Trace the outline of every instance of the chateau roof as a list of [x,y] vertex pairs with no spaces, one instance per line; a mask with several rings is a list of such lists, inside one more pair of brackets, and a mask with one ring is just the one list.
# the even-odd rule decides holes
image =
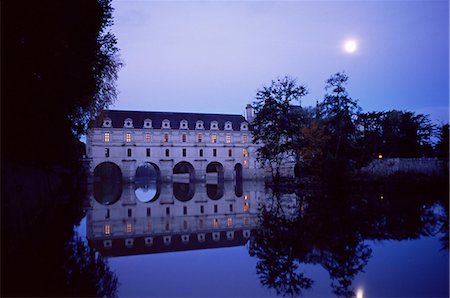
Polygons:
[[178,129],[182,120],[187,120],[189,129],[195,129],[196,122],[200,120],[204,122],[204,129],[209,130],[211,121],[217,121],[219,129],[223,130],[226,122],[231,121],[233,130],[238,131],[240,130],[240,126],[242,122],[247,122],[242,115],[232,114],[218,114],[196,113],[168,112],[155,112],[137,111],[115,110],[105,110],[100,118],[95,121],[94,127],[101,127],[103,119],[108,118],[112,119],[112,127],[117,128],[123,128],[125,119],[132,119],[134,128],[143,128],[144,124],[144,120],[148,119],[152,120],[152,127],[155,129],[161,129],[162,121],[166,119],[170,121],[171,128]]

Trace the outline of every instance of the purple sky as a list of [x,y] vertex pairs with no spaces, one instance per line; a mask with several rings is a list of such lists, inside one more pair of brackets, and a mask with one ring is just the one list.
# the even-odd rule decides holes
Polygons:
[[[227,113],[242,114],[246,104],[253,101],[257,90],[279,76],[290,75],[308,87],[310,94],[304,98],[302,105],[310,105],[323,98],[325,80],[333,73],[344,70],[350,77],[348,90],[353,99],[358,99],[363,111],[401,109],[430,114],[437,122],[448,121],[449,81],[449,1],[221,1],[175,1],[171,2],[153,1],[117,1],[113,2],[115,23],[113,27],[125,66],[119,73],[119,100],[110,108],[134,110]],[[343,51],[343,42],[350,38],[357,40],[359,47],[356,53],[350,54]]]

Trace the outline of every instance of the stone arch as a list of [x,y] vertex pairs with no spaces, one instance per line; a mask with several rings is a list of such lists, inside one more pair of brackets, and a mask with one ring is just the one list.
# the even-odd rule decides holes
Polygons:
[[97,165],[94,170],[94,179],[93,192],[95,200],[101,204],[105,205],[109,205],[113,204],[119,200],[122,194],[122,173],[120,167],[116,164],[112,162],[104,162]]
[[217,176],[218,180],[223,180],[224,176],[224,168],[222,164],[218,162],[212,162],[208,164],[206,168],[206,173],[217,173]]
[[224,181],[222,180],[218,182],[220,183],[214,184],[206,184],[206,189],[208,198],[215,200],[221,199],[224,195]]
[[159,167],[155,164],[150,162],[146,162],[137,167],[135,177],[135,192],[136,198],[140,201],[145,203],[150,202],[154,202],[159,198],[161,190],[160,187],[161,175]]
[[184,180],[188,180],[188,182],[191,182],[195,180],[195,170],[192,164],[188,162],[184,161],[181,161],[174,166],[173,171],[173,176],[174,180],[180,180],[180,179]]
[[238,197],[242,197],[243,193],[243,177],[242,173],[243,169],[242,164],[238,163],[237,163],[234,168],[235,184],[234,186],[235,194]]
[[194,197],[195,191],[195,183],[192,182],[188,183],[180,183],[174,182],[173,185],[173,193],[176,199],[180,201],[185,202],[190,200]]

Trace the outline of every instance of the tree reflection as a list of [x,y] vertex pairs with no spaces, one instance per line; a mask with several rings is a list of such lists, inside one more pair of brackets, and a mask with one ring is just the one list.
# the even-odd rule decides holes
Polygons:
[[366,240],[415,239],[424,236],[443,234],[442,241],[444,248],[448,250],[448,203],[436,200],[436,193],[415,189],[409,183],[403,184],[394,183],[386,185],[359,185],[364,192],[353,186],[314,189],[298,188],[287,193],[275,188],[270,192],[260,215],[260,226],[250,243],[250,253],[258,258],[256,269],[262,284],[267,287],[275,289],[279,295],[297,296],[302,294],[302,290],[312,288],[313,280],[300,271],[303,264],[313,264],[322,266],[329,274],[331,281],[331,288],[334,294],[341,297],[351,297],[355,295],[352,283],[355,277],[364,270],[372,255],[372,250]]

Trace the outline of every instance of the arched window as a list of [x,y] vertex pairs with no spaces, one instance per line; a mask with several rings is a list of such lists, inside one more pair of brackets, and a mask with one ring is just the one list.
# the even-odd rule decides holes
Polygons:
[[152,128],[152,120],[150,119],[145,119],[144,122],[144,128]]
[[162,128],[169,129],[170,129],[170,121],[168,119],[164,119],[162,122]]
[[112,127],[112,120],[109,118],[105,118],[103,122],[103,127]]
[[130,118],[128,118],[124,120],[124,127],[131,128],[133,127],[133,120]]
[[225,130],[232,130],[233,128],[232,127],[232,123],[230,121],[226,121],[225,124]]

